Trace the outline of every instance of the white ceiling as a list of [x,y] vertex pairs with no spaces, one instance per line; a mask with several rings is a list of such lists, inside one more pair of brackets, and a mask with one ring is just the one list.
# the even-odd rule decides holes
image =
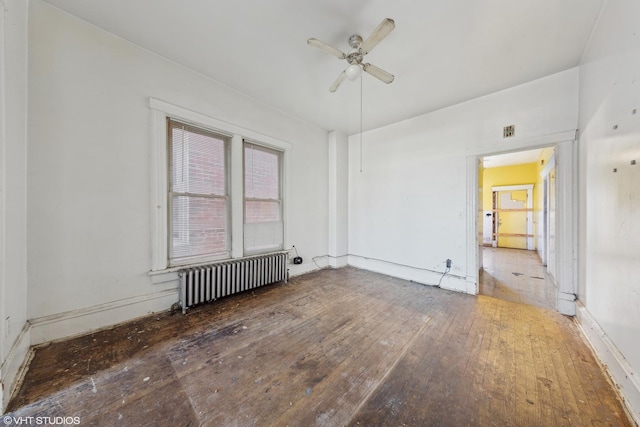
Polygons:
[[537,162],[543,149],[535,149],[533,150],[529,150],[483,157],[483,168],[490,168],[514,165]]
[[173,1],[163,0],[44,0],[49,3],[136,44],[199,72],[270,106],[327,130],[339,130],[351,134],[359,132],[360,82],[345,81],[335,94],[327,90],[347,63],[306,45],[307,38],[314,37],[348,52],[347,38],[355,32],[367,37],[386,16],[394,19],[397,27],[366,57],[367,61],[397,76],[392,84],[386,85],[365,73],[363,80],[363,123],[365,131],[442,108],[577,66],[604,0],[351,0],[253,0],[231,1],[194,0]]

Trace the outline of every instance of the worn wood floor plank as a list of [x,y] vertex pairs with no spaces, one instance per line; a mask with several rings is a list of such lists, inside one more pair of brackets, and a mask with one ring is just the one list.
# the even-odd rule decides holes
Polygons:
[[85,336],[37,348],[22,388],[11,402],[9,416],[80,416],[82,425],[183,425],[250,426],[274,425],[327,426],[472,426],[589,425],[631,426],[616,395],[572,321],[553,311],[482,296],[474,297],[351,268],[315,272],[283,284],[258,289],[191,310],[187,315],[159,314]]

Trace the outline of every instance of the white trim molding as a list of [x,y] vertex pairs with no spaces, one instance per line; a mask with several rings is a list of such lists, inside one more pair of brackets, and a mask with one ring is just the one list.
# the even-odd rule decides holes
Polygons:
[[353,267],[374,272],[425,285],[432,286],[436,286],[439,284],[439,288],[475,295],[477,293],[476,289],[477,285],[474,279],[448,273],[429,270],[366,257],[357,255],[349,254],[348,259],[348,264]]
[[467,171],[475,169],[476,173],[468,173],[466,179],[466,196],[467,201],[466,224],[467,231],[466,254],[467,259],[466,272],[466,292],[475,295],[479,293],[479,277],[480,253],[478,248],[480,244],[479,238],[477,230],[478,224],[478,206],[481,202],[478,199],[479,185],[479,173],[478,175],[479,160],[477,156],[467,156],[466,160],[467,166]]
[[153,204],[151,212],[152,244],[152,271],[161,270],[165,269],[168,265],[168,212],[167,199],[168,173],[167,146],[166,142],[167,134],[167,118],[166,114],[158,110],[153,110],[152,131],[151,158],[150,168],[151,174],[151,199]]
[[640,425],[640,379],[638,375],[613,343],[606,333],[587,309],[580,301],[577,301],[576,323],[586,339],[591,346],[595,354],[605,368],[616,385],[631,416],[632,416],[636,424]]
[[334,256],[329,255],[328,258],[328,266],[335,269],[344,267],[348,266],[348,255],[344,255]]
[[46,342],[88,334],[93,331],[154,313],[165,311],[178,300],[178,289],[173,288],[161,291],[79,309],[36,318],[29,321],[31,325],[31,345],[38,345]]
[[31,359],[31,327],[29,323],[26,323],[9,351],[8,355],[0,366],[0,384],[2,384],[2,402],[0,414],[4,412],[11,398],[21,384]]
[[[555,147],[555,159],[560,166],[557,170],[557,209],[559,213],[558,222],[556,264],[558,269],[557,280],[557,308],[560,313],[572,316],[576,315],[575,302],[575,295],[577,287],[577,225],[578,221],[577,210],[577,182],[576,129],[558,133],[514,141],[507,148],[503,142],[490,143],[467,151],[468,157],[466,170],[468,183],[471,180],[469,176],[478,174],[478,163],[469,159],[470,158],[501,154],[528,149]],[[477,222],[467,220],[467,249],[469,254],[472,245],[473,250],[480,251],[475,242],[477,230]],[[468,256],[467,265],[468,271],[475,271],[478,267],[478,255],[474,256]],[[472,197],[477,198],[478,189],[467,186],[467,201]]]
[[561,142],[555,146],[557,199],[556,214],[556,271],[557,275],[556,280],[558,290],[557,297],[557,308],[560,313],[572,316],[576,314],[577,265],[578,201],[577,180],[576,170],[578,166],[576,152],[577,143],[573,140]]
[[466,154],[471,155],[488,156],[508,153],[539,148],[544,148],[555,145],[561,142],[575,140],[576,136],[576,128],[551,134],[525,138],[510,138],[506,145],[504,139],[485,141],[468,149]]

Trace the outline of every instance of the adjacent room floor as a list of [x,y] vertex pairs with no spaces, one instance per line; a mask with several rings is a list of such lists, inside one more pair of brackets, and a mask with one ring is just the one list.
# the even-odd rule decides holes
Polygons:
[[108,330],[37,348],[21,389],[10,404],[10,417],[45,416],[79,417],[82,425],[98,425],[327,426],[480,426],[567,426],[590,425],[631,426],[618,397],[571,319],[552,310],[481,296],[470,296],[352,268],[334,270],[323,270],[193,309],[185,316],[163,314],[134,321]]
[[483,247],[483,269],[480,274],[479,294],[489,296],[504,300],[552,309],[556,309],[556,290],[552,280],[546,269],[535,251],[516,249]]

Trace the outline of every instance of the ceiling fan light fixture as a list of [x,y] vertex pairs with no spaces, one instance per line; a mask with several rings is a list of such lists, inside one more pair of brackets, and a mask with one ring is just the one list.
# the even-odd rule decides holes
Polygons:
[[393,75],[371,64],[362,62],[364,57],[394,29],[395,23],[393,19],[389,18],[385,18],[365,41],[360,35],[354,34],[349,39],[349,44],[352,49],[348,54],[326,43],[314,38],[310,38],[306,41],[308,45],[330,54],[341,60],[346,60],[350,65],[340,73],[338,77],[328,90],[332,93],[335,92],[343,81],[347,78],[352,81],[362,76],[363,71],[383,82],[387,84],[391,83],[394,79]]
[[360,65],[358,64],[352,64],[346,68],[345,72],[348,79],[353,81],[354,80],[359,77],[362,73],[362,69]]

